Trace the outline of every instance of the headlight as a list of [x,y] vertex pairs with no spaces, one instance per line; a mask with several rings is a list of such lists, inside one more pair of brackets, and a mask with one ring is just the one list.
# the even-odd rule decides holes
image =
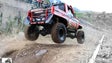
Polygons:
[[46,18],[42,18],[42,21],[46,20],[44,19]]
[[32,20],[35,21],[35,19]]

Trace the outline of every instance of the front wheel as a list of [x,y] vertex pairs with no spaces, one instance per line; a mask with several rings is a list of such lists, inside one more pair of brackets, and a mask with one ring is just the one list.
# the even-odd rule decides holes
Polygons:
[[26,26],[25,29],[24,34],[25,32],[25,38],[31,41],[35,41],[39,36],[39,30],[37,26],[35,25],[29,25],[31,26]]
[[83,44],[85,40],[85,36],[84,31],[80,30],[78,30],[76,35],[77,41],[79,44]]
[[64,24],[62,23],[57,23],[52,27],[51,34],[52,40],[56,43],[63,43],[66,39],[66,28]]

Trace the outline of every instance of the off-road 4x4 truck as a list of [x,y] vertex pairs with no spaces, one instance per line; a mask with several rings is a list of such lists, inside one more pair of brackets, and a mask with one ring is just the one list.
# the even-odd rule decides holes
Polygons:
[[[66,36],[67,37],[73,38],[71,39],[77,38],[77,42],[80,44],[83,44],[85,39],[84,32],[85,31],[80,30],[83,28],[81,24],[80,26],[80,22],[76,17],[74,13],[74,11],[72,7],[73,6],[66,5],[68,4],[63,3],[58,0],[56,1],[58,2],[53,2],[53,0],[48,0],[44,0],[45,3],[43,3],[41,8],[38,8],[32,9],[28,11],[28,15],[26,21],[24,22],[28,24],[28,25],[25,29],[25,36],[28,40],[33,41],[34,41],[38,38],[40,34],[43,36],[45,36],[49,34],[51,34],[51,36],[52,40],[56,43],[62,43],[66,40]],[[47,3],[45,2],[47,1]]]

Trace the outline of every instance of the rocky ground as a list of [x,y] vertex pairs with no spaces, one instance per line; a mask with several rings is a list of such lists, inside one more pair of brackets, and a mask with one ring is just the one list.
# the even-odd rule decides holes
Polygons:
[[90,20],[90,24],[91,22],[95,27],[96,25],[99,29],[103,29],[101,30],[104,32],[105,36],[105,38],[103,42],[103,45],[102,45],[96,60],[96,63],[111,63],[112,61],[112,21],[111,16],[112,18],[112,13],[107,13],[103,12],[101,13],[96,13],[92,14],[94,13],[91,14],[87,13],[86,16],[88,15],[90,17],[86,17],[83,19],[88,20]]
[[[102,13],[86,14],[86,15],[87,16],[82,19],[89,22],[87,22],[83,23],[85,33],[86,37],[86,40],[84,44],[82,45],[78,44],[76,40],[77,39],[73,39],[67,38],[64,44],[55,44],[51,39],[50,35],[44,37],[40,36],[38,40],[36,41],[31,42],[25,39],[24,37],[24,33],[22,32],[20,32],[17,34],[16,35],[14,34],[10,36],[3,36],[5,35],[0,36],[0,57],[10,57],[12,58],[14,63],[88,63],[88,61],[93,53],[93,52],[98,44],[98,43],[104,33],[106,37],[104,40],[98,55],[96,59],[95,63],[111,63],[112,61],[112,49],[111,44],[112,46],[111,39],[111,32],[112,28],[111,23],[112,20],[111,19],[112,14]],[[17,14],[15,10],[17,9],[22,10],[23,15],[26,15],[25,12],[28,8],[23,6],[30,5],[25,3],[19,2],[20,3],[16,6],[15,7],[16,2],[17,4],[18,2],[14,0],[10,0],[9,2],[5,0],[0,0],[0,9],[2,12],[7,14],[12,16],[12,12],[14,15],[18,15]],[[8,12],[6,11],[3,12],[3,9],[8,9]],[[4,16],[4,20],[6,20]],[[2,5],[2,9],[1,7]],[[19,5],[20,4],[22,5]]]
[[[95,32],[95,30],[88,27],[84,27],[86,28],[85,31],[89,31],[90,32],[86,32],[86,40],[85,44],[81,45],[78,44],[76,40],[77,39],[70,39],[68,38],[64,44],[54,44],[50,37],[51,36],[42,37],[41,35],[40,37],[37,41],[33,42],[31,42],[27,41],[24,37],[24,34],[22,32],[20,33],[16,36],[12,38],[8,39],[7,38],[2,40],[0,47],[1,52],[0,53],[1,57],[10,57],[14,59],[12,60],[16,63],[24,63],[26,61],[33,61],[29,63],[38,63],[36,62],[47,63],[45,62],[50,63],[54,62],[57,63],[69,63],[67,62],[74,63],[74,62],[78,63],[82,62],[83,63],[87,63],[93,52],[98,43],[98,42],[102,35],[96,30]],[[96,37],[91,37],[92,34],[93,35]],[[40,55],[42,53],[44,53],[44,55]],[[40,54],[38,55],[40,56],[36,56],[36,54]],[[87,33],[92,33],[90,34]],[[38,52],[40,51],[41,53]],[[24,61],[22,60],[25,59]],[[90,46],[91,44],[91,48]],[[9,45],[6,45],[7,44]],[[44,52],[41,52],[42,51]],[[34,61],[35,60],[37,61]]]
[[105,39],[103,43],[103,45],[102,45],[96,60],[96,63],[111,63],[112,61],[112,42],[111,44],[112,40],[111,38],[112,36],[110,35],[106,35]]

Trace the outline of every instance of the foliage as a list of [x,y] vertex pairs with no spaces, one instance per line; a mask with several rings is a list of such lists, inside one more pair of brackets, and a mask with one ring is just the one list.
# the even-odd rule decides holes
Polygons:
[[0,27],[2,25],[2,21],[3,13],[0,13]]
[[10,16],[7,18],[8,20],[5,25],[3,24],[1,24],[0,29],[0,34],[10,35],[11,34],[15,34],[21,31],[23,31],[24,27],[24,26],[23,22],[24,18],[17,16],[14,17],[16,18],[11,18],[11,16]]
[[89,11],[87,12],[76,12],[76,14],[77,18],[85,20],[90,21],[90,22],[94,20],[91,19],[93,19],[92,15],[94,15],[94,13]]
[[18,0],[16,1],[20,1],[28,3],[32,3],[33,0]]
[[77,17],[80,18],[81,18],[85,15],[81,12],[75,12]]

